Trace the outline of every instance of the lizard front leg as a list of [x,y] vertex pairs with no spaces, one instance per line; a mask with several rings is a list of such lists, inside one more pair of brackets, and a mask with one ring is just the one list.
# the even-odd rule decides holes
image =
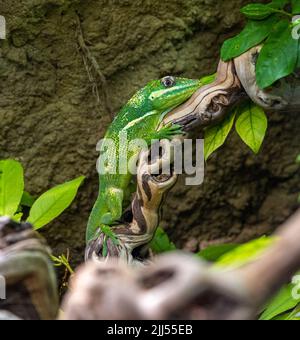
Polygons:
[[115,187],[111,187],[106,191],[106,195],[105,196],[106,202],[109,212],[105,214],[101,217],[101,223],[105,225],[110,225],[112,224],[121,218],[123,211],[124,190],[116,188]]
[[164,139],[171,140],[175,137],[184,134],[184,131],[183,131],[181,126],[177,124],[174,124],[170,123],[161,128],[160,130],[156,131],[151,135],[150,134],[151,139],[155,139],[162,140]]

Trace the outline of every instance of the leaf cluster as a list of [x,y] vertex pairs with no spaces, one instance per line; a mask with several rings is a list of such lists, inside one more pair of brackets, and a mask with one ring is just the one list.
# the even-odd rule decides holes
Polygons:
[[268,4],[250,4],[242,8],[241,11],[248,19],[247,24],[242,32],[238,35],[226,41],[223,45],[221,52],[221,58],[225,61],[238,57],[253,47],[263,43],[263,46],[258,58],[256,68],[256,77],[258,86],[262,89],[270,87],[277,81],[292,74],[297,69],[300,67],[300,46],[299,41],[300,19],[296,16],[300,14],[300,4],[299,0],[274,0]]
[[[0,216],[7,216],[17,221],[25,221],[32,224],[35,230],[38,230],[50,223],[69,207],[75,198],[78,190],[84,179],[82,176],[76,179],[57,186],[46,192],[36,199],[32,197],[29,193],[24,190],[24,173],[22,165],[18,162],[14,160],[2,160],[0,163]],[[24,212],[26,208],[30,208],[29,214],[28,218],[24,219]]]

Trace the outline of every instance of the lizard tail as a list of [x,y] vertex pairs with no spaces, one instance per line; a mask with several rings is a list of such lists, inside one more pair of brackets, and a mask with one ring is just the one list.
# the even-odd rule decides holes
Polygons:
[[86,239],[87,243],[92,240],[95,236],[96,232],[97,232],[101,225],[101,221],[103,214],[105,214],[106,207],[105,206],[105,201],[101,194],[99,195],[95,203],[91,213],[89,217],[86,233]]

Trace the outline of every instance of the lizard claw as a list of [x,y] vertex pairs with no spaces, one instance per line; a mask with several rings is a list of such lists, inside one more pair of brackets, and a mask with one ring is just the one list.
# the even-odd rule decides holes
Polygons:
[[181,125],[170,123],[168,124],[158,131],[158,132],[160,139],[166,139],[170,140],[174,138],[176,136],[183,135],[184,133],[184,132]]

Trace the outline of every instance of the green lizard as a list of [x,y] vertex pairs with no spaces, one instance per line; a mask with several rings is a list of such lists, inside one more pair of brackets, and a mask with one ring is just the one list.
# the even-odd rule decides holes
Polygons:
[[[169,139],[176,135],[182,134],[181,126],[175,125],[169,125],[159,130],[157,130],[164,116],[174,108],[181,104],[191,97],[194,92],[204,83],[200,80],[193,80],[181,78],[166,77],[161,80],[156,80],[151,82],[144,88],[137,92],[134,96],[121,110],[109,128],[105,136],[104,140],[113,140],[116,146],[116,151],[117,163],[120,156],[127,152],[127,157],[129,159],[140,154],[141,148],[137,145],[133,150],[127,151],[127,143],[135,139],[144,139],[149,146],[152,140]],[[109,226],[121,218],[123,210],[123,203],[126,189],[129,187],[132,176],[130,172],[121,174],[117,165],[116,174],[99,172],[99,180],[100,180],[98,197],[90,216],[87,229],[87,241],[91,241],[96,235],[101,226]],[[120,142],[119,138],[120,132],[127,132],[127,142]],[[115,156],[111,152],[111,159]],[[108,169],[111,164],[107,164]]]

